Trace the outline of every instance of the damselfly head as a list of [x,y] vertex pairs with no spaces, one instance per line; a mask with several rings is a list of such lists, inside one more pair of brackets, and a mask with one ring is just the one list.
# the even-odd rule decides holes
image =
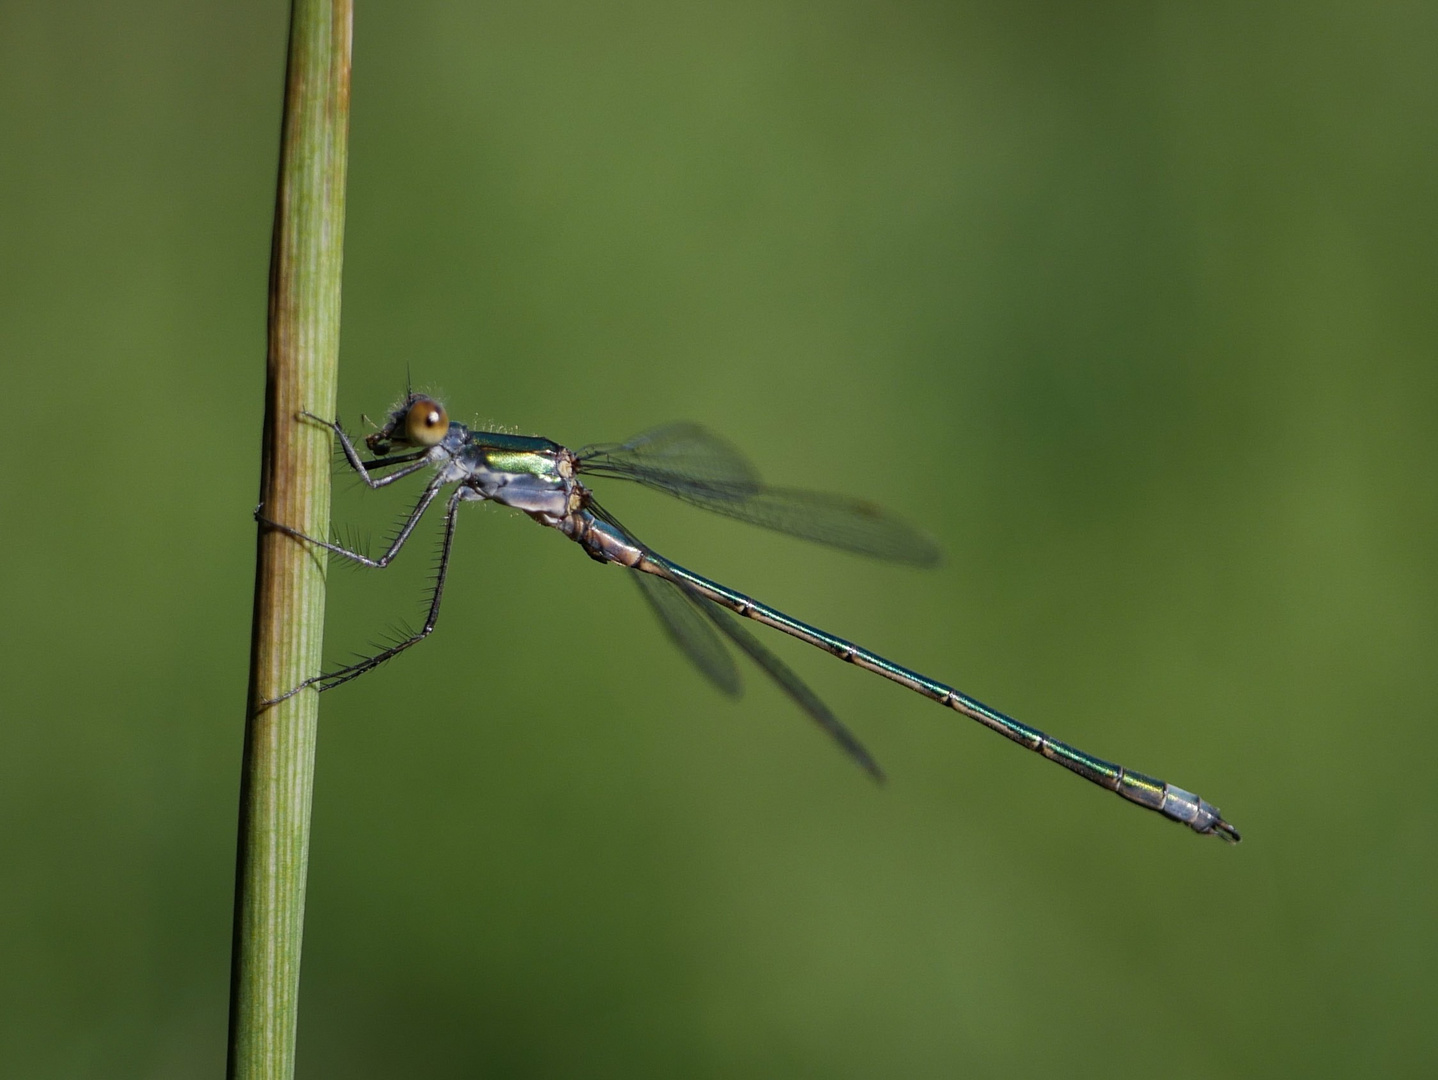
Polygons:
[[381,455],[387,454],[393,447],[429,447],[437,445],[448,433],[449,423],[447,413],[442,404],[426,395],[410,394],[377,431],[366,437],[365,441],[371,452]]

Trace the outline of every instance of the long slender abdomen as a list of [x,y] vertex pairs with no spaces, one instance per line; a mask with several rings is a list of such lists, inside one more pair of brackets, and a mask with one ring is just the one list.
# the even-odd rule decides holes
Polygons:
[[739,615],[770,626],[945,705],[1129,801],[1189,826],[1198,833],[1218,835],[1232,844],[1240,839],[1238,831],[1223,819],[1218,809],[1193,793],[1104,760],[1055,739],[956,690],[843,639],[827,633],[735,591],[711,581],[636,545],[629,537],[623,546],[640,552],[639,560],[625,565],[679,582]]

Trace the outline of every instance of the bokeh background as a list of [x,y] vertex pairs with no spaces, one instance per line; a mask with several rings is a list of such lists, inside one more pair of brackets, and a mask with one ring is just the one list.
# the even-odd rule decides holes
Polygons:
[[[299,1042],[301,1077],[1289,1076],[1432,1075],[1438,1064],[1435,646],[1438,642],[1435,7],[1415,4],[582,3],[360,3],[357,24],[340,409],[356,427],[414,381],[444,393],[456,417],[583,445],[689,417],[731,435],[776,481],[873,496],[943,538],[947,565],[923,574],[809,547],[611,483],[605,500],[649,542],[682,562],[955,685],[1081,746],[1204,793],[1244,830],[1236,850],[1135,810],[922,699],[772,634],[765,637],[860,732],[892,777],[877,789],[758,678],[738,706],[711,690],[668,645],[624,576],[506,510],[466,507],[441,631],[418,651],[323,700]],[[253,564],[267,270],[287,9],[279,0],[213,5],[0,5],[0,353],[9,459],[0,473],[6,556],[0,574],[0,1072],[15,1077],[199,1077],[223,1071],[234,843]],[[334,571],[326,649],[338,659],[420,612],[424,549],[383,575]],[[336,519],[379,533],[409,502],[338,479]]]

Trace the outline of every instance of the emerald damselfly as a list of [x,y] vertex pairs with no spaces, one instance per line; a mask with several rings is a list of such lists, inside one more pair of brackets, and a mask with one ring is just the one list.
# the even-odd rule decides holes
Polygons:
[[860,766],[877,779],[883,776],[874,758],[807,685],[733,616],[772,627],[944,705],[1135,804],[1234,844],[1241,838],[1215,807],[1195,794],[1096,757],[1053,738],[961,692],[689,570],[650,549],[600,504],[580,477],[619,478],[648,486],[710,511],[838,548],[908,565],[929,566],[939,562],[939,550],[927,536],[870,503],[840,495],[770,486],[732,444],[695,423],[679,423],[657,428],[622,443],[592,445],[574,452],[548,439],[476,430],[450,420],[443,406],[431,396],[411,392],[364,441],[374,458],[365,461],[339,422],[302,414],[333,431],[351,468],[373,490],[428,469],[434,473],[385,553],[377,558],[310,536],[256,513],[263,524],[367,567],[384,568],[398,555],[430,505],[449,487],[438,567],[424,625],[371,656],[312,677],[264,706],[277,703],[307,688],[327,691],[365,674],[426,638],[436,627],[461,503],[484,500],[512,507],[576,541],[594,560],[626,567],[670,637],[710,681],[730,696],[739,693],[739,674],[724,639],[748,656]]

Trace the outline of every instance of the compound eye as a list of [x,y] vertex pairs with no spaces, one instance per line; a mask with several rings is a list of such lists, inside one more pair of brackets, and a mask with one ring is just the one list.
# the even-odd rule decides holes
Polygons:
[[434,446],[444,438],[448,431],[449,421],[444,407],[434,400],[426,398],[418,398],[410,407],[406,415],[405,425],[407,437],[411,443],[423,446]]

